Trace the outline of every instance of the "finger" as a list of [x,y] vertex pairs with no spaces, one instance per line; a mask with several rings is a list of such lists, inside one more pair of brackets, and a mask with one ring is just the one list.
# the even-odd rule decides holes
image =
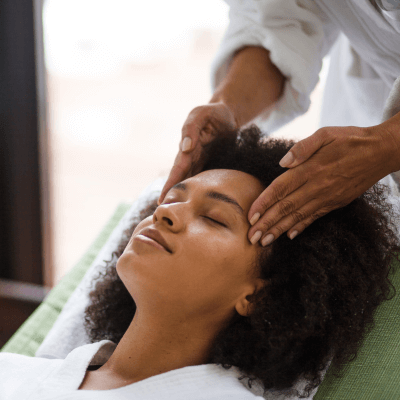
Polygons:
[[174,185],[183,180],[182,176],[186,176],[184,168],[180,165],[175,165],[177,166],[173,166],[171,170],[168,178],[162,190],[159,198],[157,203],[160,205],[168,192]]
[[202,151],[201,144],[199,140],[197,140],[198,146],[191,149],[195,150],[189,154],[182,152],[182,141],[179,146],[180,150],[174,162],[174,165],[171,170],[168,178],[163,188],[160,196],[157,202],[159,206],[163,200],[165,196],[172,186],[181,181],[200,172],[202,165]]
[[[263,246],[269,245],[279,238],[283,234],[288,231],[287,236],[292,239],[302,232],[317,219],[327,214],[332,209],[322,208],[323,204],[317,199],[314,200],[306,204],[299,209],[283,218],[263,235],[260,237],[259,243]],[[292,233],[295,236],[291,237]]]
[[179,144],[179,151],[174,161],[174,164],[170,172],[166,182],[162,190],[159,198],[156,204],[160,205],[168,191],[176,184],[184,179],[187,175],[193,163],[192,160],[195,155],[193,154],[186,154],[195,149],[195,146],[193,146],[193,141],[191,144],[191,148],[184,154],[182,150],[184,138]]
[[183,138],[181,148],[182,146],[182,152],[190,152],[194,147],[192,145],[193,141],[191,137],[189,136],[187,136]]
[[[284,202],[280,202],[272,207],[268,212],[261,216],[260,220],[249,230],[248,237],[250,241],[254,244],[254,240],[258,240],[265,237],[269,234],[273,234],[275,240],[282,232],[277,232],[277,227],[284,223],[286,218],[286,225],[290,221],[292,224],[286,228],[289,229],[295,224],[307,218],[310,214],[306,215],[303,207],[307,205],[314,198],[299,199],[303,202],[299,203],[297,195],[293,194],[287,197]],[[285,212],[281,212],[283,208],[286,208]]]
[[[267,229],[275,223],[285,215],[291,212],[295,209],[293,204],[285,199],[288,195],[304,185],[307,181],[307,175],[301,172],[304,170],[303,166],[300,166],[294,170],[288,170],[274,180],[259,196],[253,203],[248,213],[248,218],[251,225],[254,225],[262,215],[274,205],[284,199],[286,200],[281,204],[279,209],[274,211],[281,216],[277,220],[271,220],[270,225],[265,228]],[[268,217],[270,218],[274,213],[269,213]],[[258,217],[254,214],[258,213]]]
[[182,139],[180,145],[181,150],[185,153],[189,153],[195,149],[199,141],[199,137],[201,132],[202,127],[204,123],[203,119],[199,120],[195,119],[194,120],[190,120],[190,122],[186,122],[182,128]]
[[182,154],[180,150],[176,158],[173,166],[170,172],[166,182],[164,185],[157,203],[160,205],[163,200],[165,196],[171,188],[173,186],[184,179],[190,169],[191,165],[191,156],[186,154]]
[[293,168],[301,164],[307,160],[321,148],[332,142],[335,139],[329,135],[330,130],[325,127],[319,129],[312,135],[296,143],[284,157],[280,160],[279,165],[285,168]]
[[[332,209],[327,210],[319,209],[317,204],[315,201],[312,206],[310,203],[310,208],[303,208],[297,213],[306,215],[312,212],[309,216],[298,223],[294,222],[298,220],[298,214],[294,213],[286,217],[282,220],[275,226],[268,231],[266,235],[261,238],[260,242],[262,246],[266,246],[272,243],[284,233],[288,230],[287,236],[292,240],[302,232],[317,219],[322,217],[332,210]],[[269,235],[273,236],[268,240]]]

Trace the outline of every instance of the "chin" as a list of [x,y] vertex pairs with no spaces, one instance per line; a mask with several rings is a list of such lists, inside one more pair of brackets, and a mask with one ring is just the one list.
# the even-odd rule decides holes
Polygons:
[[135,257],[136,255],[132,249],[126,249],[123,253],[119,258],[116,264],[116,271],[118,272],[123,271],[128,269],[132,272],[134,270],[134,266],[138,265],[138,261],[135,261]]

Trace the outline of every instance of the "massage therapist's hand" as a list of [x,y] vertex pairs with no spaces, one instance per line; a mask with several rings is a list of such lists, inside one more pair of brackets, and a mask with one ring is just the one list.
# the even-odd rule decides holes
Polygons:
[[158,202],[160,204],[171,187],[180,182],[200,172],[202,167],[202,155],[203,145],[208,143],[214,139],[220,130],[227,129],[235,129],[237,125],[233,114],[223,102],[216,102],[194,108],[189,114],[182,128],[182,139],[179,145],[179,151],[176,157],[168,178],[163,188],[160,196]]
[[[286,155],[294,155],[294,161],[288,160],[287,165],[281,165],[285,157],[280,161],[280,166],[290,168],[273,181],[252,204],[248,214],[249,223],[254,225],[249,229],[248,238],[253,244],[258,241],[251,240],[254,234],[257,240],[261,238],[261,245],[269,245],[262,240],[272,233],[274,240],[287,231],[287,236],[292,239],[296,235],[304,231],[312,222],[333,210],[346,206],[385,176],[397,170],[400,148],[398,140],[393,139],[395,131],[388,129],[389,121],[372,127],[325,127],[318,130],[311,136],[295,144]],[[261,216],[255,224],[256,212]],[[397,119],[397,134],[400,123]],[[255,235],[257,231],[262,233]]]

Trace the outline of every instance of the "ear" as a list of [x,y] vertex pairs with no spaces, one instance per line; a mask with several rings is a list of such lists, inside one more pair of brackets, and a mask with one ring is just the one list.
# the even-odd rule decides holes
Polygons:
[[268,281],[258,279],[253,285],[249,286],[248,290],[244,291],[242,296],[237,302],[235,307],[237,312],[241,315],[247,317],[251,315],[254,311],[256,304],[251,302],[255,293],[267,285],[268,285]]

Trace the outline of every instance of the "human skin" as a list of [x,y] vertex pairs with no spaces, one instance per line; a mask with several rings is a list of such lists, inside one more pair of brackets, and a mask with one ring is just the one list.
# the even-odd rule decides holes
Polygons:
[[[124,252],[119,259],[116,267],[117,273],[134,300],[137,308],[131,324],[107,362],[96,371],[87,371],[86,381],[89,375],[92,389],[121,387],[163,373],[188,366],[206,364],[215,337],[229,322],[236,312],[245,317],[252,309],[248,298],[266,283],[252,273],[252,268],[259,252],[263,250],[261,245],[254,246],[246,239],[250,224],[247,217],[251,204],[265,188],[258,179],[244,172],[233,170],[209,170],[183,181],[188,186],[185,191],[172,188],[154,214],[138,224]],[[153,227],[161,233],[173,254],[140,240],[139,235],[145,227]],[[229,203],[207,197],[207,191],[215,191],[233,198],[243,208],[242,213]],[[226,225],[225,227],[208,219],[214,219]]]

